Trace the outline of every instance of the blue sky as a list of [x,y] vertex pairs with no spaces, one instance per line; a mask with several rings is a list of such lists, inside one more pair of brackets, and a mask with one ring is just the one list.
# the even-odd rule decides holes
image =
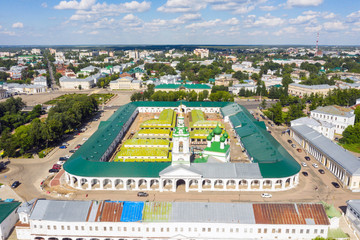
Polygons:
[[118,0],[0,0],[0,45],[27,45],[36,44],[43,45],[84,44],[315,44],[317,31],[320,36],[319,45],[360,45],[360,4],[358,0],[247,0]]

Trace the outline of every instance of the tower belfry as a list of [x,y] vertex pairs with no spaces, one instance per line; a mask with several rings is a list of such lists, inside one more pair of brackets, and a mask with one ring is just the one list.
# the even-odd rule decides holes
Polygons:
[[180,105],[177,120],[177,124],[173,133],[172,161],[172,165],[177,165],[181,164],[186,165],[190,165],[190,146],[189,148],[190,142],[190,135],[186,126],[185,127],[184,115],[182,109],[182,105]]

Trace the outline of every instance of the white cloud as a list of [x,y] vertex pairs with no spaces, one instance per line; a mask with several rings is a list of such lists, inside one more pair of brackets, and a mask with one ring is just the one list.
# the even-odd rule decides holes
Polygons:
[[0,24],[0,29],[2,29],[2,26]]
[[227,20],[216,19],[202,22],[189,24],[190,25],[185,26],[185,28],[192,29],[203,28],[207,28],[220,26],[229,25],[235,25],[239,24],[239,20],[235,17]]
[[309,26],[305,27],[305,32],[311,32],[309,33],[315,32],[319,32],[322,28],[322,26],[320,25],[318,26]]
[[11,27],[16,28],[23,28],[23,23],[19,22],[17,22],[11,25],[13,26]]
[[76,10],[83,9],[88,9],[96,3],[96,0],[82,0],[79,2],[75,0],[70,0],[72,1],[62,1],[57,5],[53,8],[61,10],[64,9],[78,9]]
[[315,19],[316,19],[317,16],[315,15],[300,15],[296,18],[290,19],[289,22],[291,24],[301,24],[309,22]]
[[323,3],[324,0],[288,0],[286,4],[287,7],[302,7],[317,6]]
[[179,17],[178,19],[185,21],[185,22],[190,21],[200,20],[201,18],[201,14],[199,13],[194,13],[196,14],[188,13],[190,14],[185,14]]
[[270,27],[282,25],[285,21],[284,19],[277,17],[272,16],[269,14],[267,14],[264,16],[259,17],[256,21],[253,22],[253,25],[258,26],[268,26]]
[[0,31],[0,34],[11,36],[15,36],[16,35],[15,32],[9,31]]
[[138,12],[142,12],[146,11],[150,9],[151,3],[146,1],[140,2],[134,1],[130,1],[132,2],[127,2],[119,4],[98,3],[94,5],[88,10],[77,10],[75,14],[71,16],[69,20],[95,21],[100,18],[102,17],[109,16],[116,16],[122,13]]
[[273,33],[274,35],[279,36],[285,34],[293,34],[297,32],[297,29],[294,27],[287,27],[285,28],[284,28],[278,31]]
[[48,7],[47,3],[45,2],[44,1],[41,5],[41,7],[46,8]]
[[212,9],[217,10],[227,11],[231,11],[234,14],[244,14],[249,12],[253,10],[260,4],[267,2],[267,0],[206,0],[212,5]]
[[266,31],[255,31],[251,32],[248,32],[247,35],[252,36],[259,36],[268,35],[268,32]]
[[158,11],[170,13],[187,12],[196,12],[200,10],[205,8],[208,5],[204,2],[199,0],[167,0],[167,2],[163,5],[156,9],[158,10]]
[[91,35],[96,35],[100,33],[97,31],[92,31],[88,33]]
[[323,16],[324,19],[331,19],[336,17],[337,16],[333,13],[325,13]]
[[343,22],[338,21],[335,21],[331,22],[325,22],[323,25],[324,29],[328,31],[339,31],[344,30],[348,28]]
[[273,11],[279,8],[277,6],[273,6],[267,5],[269,6],[260,6],[259,8],[264,11]]

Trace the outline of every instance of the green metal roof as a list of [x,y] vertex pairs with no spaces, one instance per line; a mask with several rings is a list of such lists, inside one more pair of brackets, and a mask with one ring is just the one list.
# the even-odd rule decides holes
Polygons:
[[[171,162],[101,162],[99,161],[122,128],[136,109],[138,107],[166,107],[173,108],[178,107],[181,103],[188,107],[218,107],[222,108],[235,103],[223,102],[190,102],[183,101],[179,102],[136,102],[127,104],[119,108],[107,121],[101,122],[98,129],[70,159],[64,164],[64,168],[68,173],[79,176],[90,177],[159,177],[159,172],[171,165]],[[258,163],[263,177],[268,178],[292,176],[300,171],[300,166],[290,155],[267,131],[263,122],[257,122],[249,112],[243,106],[237,105],[241,108],[235,107],[231,107],[229,112],[237,114],[230,116],[230,120],[235,127],[237,133],[254,162]]]
[[211,90],[211,87],[205,84],[162,84],[155,86],[155,89],[178,89],[182,88],[191,89],[200,89]]
[[155,86],[155,89],[177,89],[182,85],[178,84],[162,84]]
[[15,201],[11,202],[0,202],[0,224],[22,203]]
[[253,162],[259,163],[261,173],[264,178],[275,178],[286,177],[294,175],[300,171],[301,167],[293,158],[266,130],[265,122],[258,122],[253,117],[244,107],[239,105],[241,107],[242,111],[234,115],[230,116],[230,120],[235,127],[235,130],[248,153],[253,158]]

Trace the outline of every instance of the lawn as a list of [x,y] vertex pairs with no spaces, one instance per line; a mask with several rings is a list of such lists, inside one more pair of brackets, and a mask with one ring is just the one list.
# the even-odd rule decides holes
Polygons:
[[[105,103],[115,95],[111,93],[106,93],[108,94],[94,94],[90,95],[93,96],[96,100],[99,105],[103,103],[103,102]],[[76,93],[72,94],[68,94],[62,95],[56,98],[46,102],[44,104],[50,105],[54,105],[58,102],[64,100],[65,97],[72,96],[83,95],[87,95],[85,94],[81,94]],[[102,98],[101,100],[99,99]]]
[[345,233],[339,228],[335,229],[329,229],[328,234],[328,238],[333,239],[341,238],[346,239],[350,239],[348,235]]
[[360,153],[360,143],[355,143],[357,144],[341,144],[342,147],[352,152]]

